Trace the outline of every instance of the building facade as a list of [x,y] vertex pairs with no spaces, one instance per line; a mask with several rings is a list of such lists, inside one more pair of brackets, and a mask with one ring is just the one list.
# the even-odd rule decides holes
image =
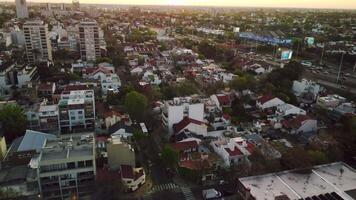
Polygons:
[[43,199],[89,199],[95,185],[96,166],[95,159],[95,141],[93,135],[90,134],[86,135],[48,140],[46,140],[40,153],[38,160],[37,176],[40,193]]
[[95,107],[94,90],[78,90],[76,91],[64,91],[61,95],[58,105],[59,109],[60,121],[60,128],[62,133],[83,131],[84,130],[94,130],[95,126]]
[[29,63],[41,62],[52,61],[52,50],[50,40],[48,34],[48,25],[43,22],[43,21],[38,20],[36,21],[28,21],[24,23],[23,28],[25,37],[26,49],[27,58]]
[[80,43],[79,41],[81,59],[84,61],[94,61],[98,58],[101,57],[100,45],[99,36],[99,28],[97,23],[98,22],[94,21],[85,20],[80,22],[79,27],[79,35]]
[[16,8],[17,18],[28,18],[29,16],[26,0],[16,0],[15,3],[16,4]]

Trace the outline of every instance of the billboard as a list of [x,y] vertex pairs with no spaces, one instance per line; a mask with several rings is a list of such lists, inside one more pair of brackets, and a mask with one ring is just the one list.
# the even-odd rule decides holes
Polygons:
[[313,46],[315,42],[315,41],[314,37],[305,37],[305,43],[309,46]]
[[292,57],[293,51],[291,50],[282,50],[281,55],[281,60],[290,60]]

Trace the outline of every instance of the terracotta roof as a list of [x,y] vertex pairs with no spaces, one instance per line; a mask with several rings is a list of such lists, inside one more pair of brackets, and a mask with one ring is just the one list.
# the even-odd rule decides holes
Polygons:
[[223,114],[223,116],[222,117],[226,120],[230,120],[231,118],[232,117],[228,114]]
[[173,149],[180,152],[180,151],[184,151],[190,149],[198,147],[198,145],[197,141],[187,141],[185,142],[179,142],[170,144]]
[[98,67],[87,67],[82,69],[82,73],[88,74],[92,74],[97,68]]
[[67,85],[64,87],[64,91],[71,91],[82,90],[86,90],[90,88],[86,85]]
[[177,133],[181,131],[190,124],[193,123],[193,124],[202,125],[205,123],[194,119],[192,119],[188,117],[184,117],[181,121],[173,125],[174,132]]
[[220,94],[218,95],[216,95],[216,96],[218,100],[221,105],[225,105],[230,104],[230,99],[228,95]]
[[291,129],[299,128],[303,123],[305,121],[312,118],[308,117],[310,116],[303,115],[299,115],[295,118],[293,118],[289,120],[284,120],[281,122],[284,127],[287,128],[293,128]]
[[230,148],[225,148],[225,149],[229,154],[231,156],[243,155],[243,153],[236,147],[235,146],[234,150],[228,149]]
[[114,73],[112,71],[108,69],[103,67],[100,67],[98,68],[92,73],[93,75],[99,72],[104,72],[102,73],[107,74]]
[[123,115],[119,112],[114,110],[109,110],[111,111],[108,111],[103,114],[104,118],[110,117],[116,115],[114,116],[119,116]]
[[246,150],[251,154],[252,154],[255,148],[255,147],[252,143],[248,142],[247,143],[247,147],[245,147]]
[[53,86],[53,83],[42,83],[38,85],[38,90],[41,91],[45,91],[52,90]]
[[265,95],[260,97],[259,97],[257,101],[261,103],[262,104],[263,104],[269,101],[274,98],[276,98],[274,96],[270,95]]

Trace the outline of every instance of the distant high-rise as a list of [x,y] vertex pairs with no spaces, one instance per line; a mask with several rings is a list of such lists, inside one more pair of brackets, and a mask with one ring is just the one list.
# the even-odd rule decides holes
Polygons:
[[17,19],[18,18],[28,18],[29,16],[26,0],[15,0],[16,6]]
[[50,41],[48,35],[48,25],[43,22],[44,21],[37,20],[35,21],[28,21],[24,23],[23,27],[25,38],[26,48],[26,52],[28,60],[29,63],[33,63],[38,61],[40,62],[45,61],[52,60],[52,51]]
[[79,25],[79,33],[80,43],[79,41],[81,59],[84,61],[94,61],[98,58],[101,57],[100,45],[99,36],[99,28],[96,21],[92,20],[84,20],[86,21],[81,21]]
[[72,0],[72,7],[73,11],[79,11],[80,9],[80,5],[79,0]]

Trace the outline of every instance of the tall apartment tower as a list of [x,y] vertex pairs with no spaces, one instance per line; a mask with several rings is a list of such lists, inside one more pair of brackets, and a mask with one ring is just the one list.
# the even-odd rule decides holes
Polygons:
[[44,21],[37,20],[35,21],[28,21],[24,23],[23,28],[24,34],[25,36],[26,52],[28,60],[29,63],[33,63],[38,61],[40,62],[45,61],[52,60],[52,50],[49,37],[48,34],[48,25],[43,22]]
[[100,47],[99,34],[99,28],[96,21],[92,20],[93,21],[86,20],[85,21],[81,21],[79,25],[79,32],[80,44],[79,42],[81,58],[84,61],[94,61],[98,58],[101,57]]
[[28,18],[29,16],[26,0],[15,0],[16,8],[17,18]]

